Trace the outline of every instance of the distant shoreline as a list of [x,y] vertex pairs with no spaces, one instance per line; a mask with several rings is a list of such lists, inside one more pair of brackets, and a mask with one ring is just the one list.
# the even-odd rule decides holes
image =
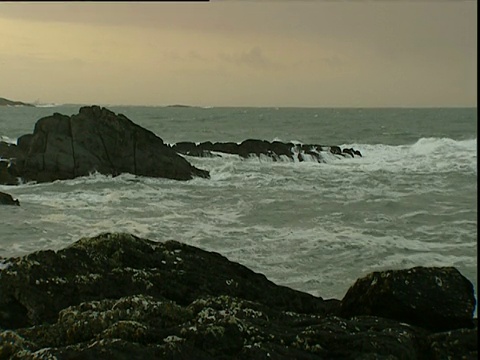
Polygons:
[[9,100],[5,98],[1,98],[0,96],[0,106],[22,106],[35,107],[35,105],[18,101]]

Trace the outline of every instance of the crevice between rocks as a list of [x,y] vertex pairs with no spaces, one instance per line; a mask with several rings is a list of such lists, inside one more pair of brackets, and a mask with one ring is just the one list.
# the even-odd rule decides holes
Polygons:
[[108,151],[103,138],[101,134],[102,133],[98,133],[100,139],[104,148],[105,153],[108,161],[109,162],[111,167],[112,175],[115,176],[117,175],[117,170],[116,170],[114,165],[108,153]]
[[137,175],[136,155],[136,149],[137,137],[137,133],[135,130],[133,138],[133,156],[134,174]]
[[75,153],[74,140],[72,128],[72,120],[70,117],[69,122],[69,133],[71,140],[71,145],[73,161],[73,178],[77,177],[76,176],[76,160]]

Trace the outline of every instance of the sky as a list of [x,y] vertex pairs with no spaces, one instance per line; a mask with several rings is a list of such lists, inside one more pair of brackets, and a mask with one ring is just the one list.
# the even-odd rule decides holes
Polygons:
[[114,105],[142,105],[157,106],[177,104],[201,106],[394,107],[477,107],[477,2],[473,0],[426,0],[422,1],[380,0],[309,1],[289,0],[213,0],[205,2],[0,2],[0,97],[27,102]]

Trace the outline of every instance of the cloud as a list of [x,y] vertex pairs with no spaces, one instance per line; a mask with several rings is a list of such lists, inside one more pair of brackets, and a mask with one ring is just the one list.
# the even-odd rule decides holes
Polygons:
[[279,64],[271,60],[265,56],[261,48],[257,46],[255,46],[248,51],[244,51],[239,53],[232,53],[228,54],[224,53],[219,54],[220,59],[228,63],[229,63],[241,66],[246,66],[253,69],[260,70],[265,70],[273,68],[278,68]]

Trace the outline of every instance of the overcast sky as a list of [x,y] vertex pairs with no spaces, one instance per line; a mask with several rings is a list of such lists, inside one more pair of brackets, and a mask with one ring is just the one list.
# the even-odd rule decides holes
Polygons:
[[155,105],[184,104],[204,106],[316,106],[320,107],[461,106],[477,106],[477,1],[446,1],[297,1],[248,1],[218,0],[204,3],[146,2],[104,2],[0,3],[0,97],[23,101],[112,105]]

